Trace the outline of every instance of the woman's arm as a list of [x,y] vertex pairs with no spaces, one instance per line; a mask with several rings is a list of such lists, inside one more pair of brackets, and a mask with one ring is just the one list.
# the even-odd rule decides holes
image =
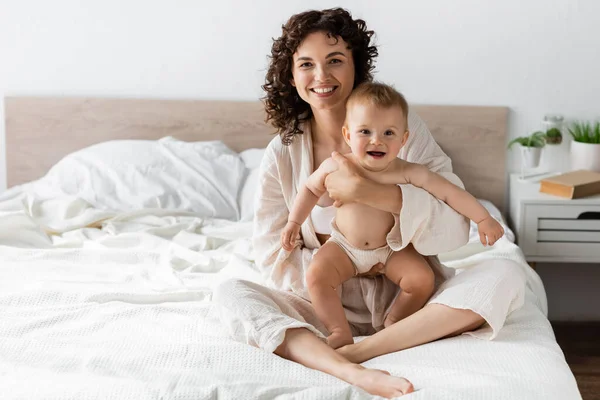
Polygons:
[[478,223],[491,216],[484,206],[477,201],[475,197],[462,188],[453,184],[440,175],[427,169],[424,165],[411,163],[405,163],[404,174],[410,184],[422,188],[440,200],[446,203],[455,210],[476,223]]
[[397,213],[402,206],[402,191],[398,186],[382,184],[361,176],[356,167],[350,163],[344,160],[344,156],[340,155],[338,161],[341,167],[340,173],[332,174],[327,177],[326,184],[329,196],[334,200],[334,206],[338,207],[348,203],[357,202],[385,211],[392,213]]
[[333,152],[332,157],[338,167],[336,173],[331,173],[326,177],[325,184],[329,195],[334,201],[334,205],[337,207],[347,203],[357,202],[365,204],[375,208],[393,213],[397,213],[402,206],[402,192],[396,185],[384,184],[371,179],[366,178],[356,165],[343,155],[337,152]]

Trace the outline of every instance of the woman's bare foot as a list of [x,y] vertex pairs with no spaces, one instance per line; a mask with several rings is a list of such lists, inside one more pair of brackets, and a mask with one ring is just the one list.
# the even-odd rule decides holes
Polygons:
[[340,331],[334,331],[327,337],[327,343],[331,348],[336,349],[354,343],[353,339],[352,334],[348,332],[348,333]]
[[347,381],[352,384],[361,388],[371,394],[381,396],[387,398],[392,398],[401,396],[410,393],[414,391],[413,385],[406,379],[399,377],[392,376],[386,371],[371,369],[367,369],[359,365],[355,365],[350,368],[347,378]]

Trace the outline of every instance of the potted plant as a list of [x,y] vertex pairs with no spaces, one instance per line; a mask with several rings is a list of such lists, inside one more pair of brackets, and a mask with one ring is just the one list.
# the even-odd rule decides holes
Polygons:
[[573,170],[583,169],[586,170],[600,171],[600,122],[596,122],[593,126],[590,122],[574,122],[568,130],[573,139],[570,150],[571,166]]
[[558,145],[562,143],[563,136],[562,135],[562,129],[564,121],[564,117],[562,115],[554,114],[550,114],[544,116],[542,123],[543,129],[546,133],[546,143],[550,145]]
[[529,168],[536,168],[539,164],[542,149],[546,143],[546,134],[541,131],[537,131],[528,136],[518,137],[509,142],[508,146],[509,150],[514,144],[519,144],[521,149],[522,167]]
[[545,135],[545,139],[547,144],[557,145],[562,143],[562,136],[561,131],[557,128],[551,128],[546,131]]

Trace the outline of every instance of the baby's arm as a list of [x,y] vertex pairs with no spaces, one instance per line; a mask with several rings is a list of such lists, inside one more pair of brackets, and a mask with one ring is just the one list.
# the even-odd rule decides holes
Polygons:
[[317,203],[319,198],[326,192],[325,183],[326,176],[337,169],[337,165],[333,159],[329,158],[321,164],[317,170],[313,172],[307,180],[305,184],[300,190],[295,200],[287,221],[296,222],[299,226],[307,219],[311,211]]
[[504,233],[504,229],[472,195],[463,189],[453,184],[440,175],[431,171],[423,165],[405,162],[404,169],[404,175],[411,184],[422,188],[447,204],[461,214],[467,217],[478,224],[480,239],[484,245],[488,244],[493,245]]
[[387,184],[396,185],[409,183],[404,173],[405,165],[409,163],[399,158],[395,158],[384,170],[378,171],[370,171],[361,166],[352,153],[344,155],[344,156],[360,168],[362,175],[366,178],[381,184]]
[[333,159],[329,158],[322,163],[317,170],[310,175],[305,184],[300,188],[299,192],[294,201],[292,208],[288,217],[288,222],[282,232],[281,237],[282,247],[286,250],[291,251],[294,247],[295,241],[299,233],[301,225],[308,217],[310,213],[326,190],[324,182],[327,175],[337,169],[337,164]]

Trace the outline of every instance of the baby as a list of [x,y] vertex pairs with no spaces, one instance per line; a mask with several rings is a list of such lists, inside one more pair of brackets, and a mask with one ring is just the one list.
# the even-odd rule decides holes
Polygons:
[[[329,332],[327,342],[331,347],[336,348],[353,343],[352,334],[336,289],[341,284],[357,274],[366,272],[374,265],[380,262],[385,264],[384,275],[403,289],[392,305],[384,323],[386,327],[410,315],[425,305],[434,290],[434,274],[426,260],[410,245],[399,251],[393,251],[387,243],[386,236],[394,225],[394,216],[390,213],[358,203],[343,204],[335,210],[335,217],[331,222],[332,234],[315,255],[307,271],[306,280],[311,301],[318,316]],[[472,195],[422,165],[408,162],[397,157],[409,136],[407,120],[408,106],[403,96],[390,86],[378,83],[364,83],[355,89],[348,100],[343,135],[352,152],[344,156],[356,165],[365,177],[384,184],[397,184],[408,183],[422,188],[446,203],[458,212],[477,223],[482,243],[492,245],[504,234],[503,228]],[[337,169],[337,163],[330,157],[312,174],[298,193],[281,236],[282,247],[289,251],[293,249],[302,224],[323,195],[331,205],[331,200],[326,194],[325,177]]]

